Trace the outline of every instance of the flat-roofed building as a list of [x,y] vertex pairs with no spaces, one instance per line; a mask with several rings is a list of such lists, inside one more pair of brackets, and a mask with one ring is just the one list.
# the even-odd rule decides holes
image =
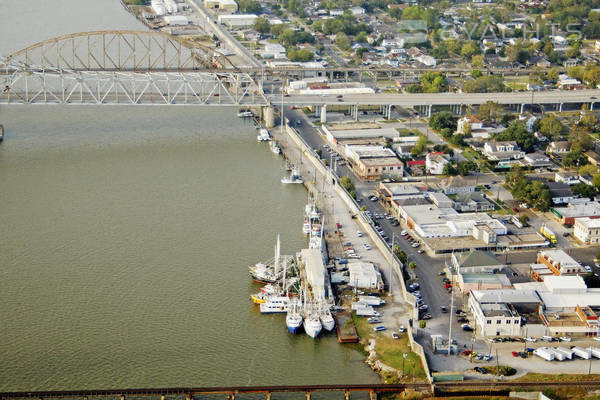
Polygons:
[[229,12],[237,12],[238,6],[235,0],[204,0],[204,4],[205,8],[219,10]]
[[354,170],[359,178],[363,180],[377,180],[386,177],[401,177],[403,174],[403,162],[396,157],[380,157],[376,158],[360,158],[354,165]]
[[372,127],[365,129],[364,128],[358,129],[343,129],[343,126],[335,126],[335,127],[324,125],[321,127],[329,142],[333,144],[338,144],[338,141],[351,139],[374,138],[380,138],[382,141],[386,139],[394,140],[400,136],[397,130],[393,128],[378,128]]
[[464,274],[496,273],[504,270],[506,266],[492,253],[488,251],[474,250],[467,253],[458,253],[452,254],[451,261],[457,272]]
[[218,21],[220,24],[224,24],[232,28],[244,27],[248,27],[253,25],[258,15],[252,14],[233,14],[231,15],[218,15]]
[[504,274],[476,273],[468,273],[464,274],[458,273],[457,280],[458,286],[462,293],[466,294],[473,290],[480,290],[503,289],[512,287],[509,278]]
[[354,162],[358,162],[360,159],[371,158],[376,158],[397,157],[393,150],[380,145],[355,145],[345,144],[345,154],[348,159]]
[[476,332],[483,336],[518,336],[522,335],[522,314],[535,314],[542,303],[542,301],[535,290],[496,289],[498,290],[471,290],[468,303],[474,318]]
[[574,225],[576,220],[577,219],[586,217],[592,219],[600,218],[600,203],[596,201],[586,201],[571,203],[566,207],[556,207],[551,210],[561,222],[562,224],[569,225]]
[[585,244],[592,245],[598,245],[600,242],[600,219],[596,218],[583,217],[575,219],[574,230],[574,236],[580,241]]
[[537,262],[546,266],[551,271],[553,275],[561,276],[566,275],[572,275],[585,274],[586,272],[583,266],[582,266],[570,256],[562,250],[543,250],[537,253]]
[[371,262],[348,262],[349,277],[348,284],[352,287],[364,289],[383,290],[383,283],[381,274]]
[[326,270],[323,261],[322,253],[320,249],[310,249],[302,249],[300,253],[303,266],[304,266],[307,282],[311,290],[314,299],[326,299]]
[[454,176],[442,180],[441,185],[443,192],[448,195],[461,193],[474,192],[476,189],[475,180],[466,178],[459,176]]

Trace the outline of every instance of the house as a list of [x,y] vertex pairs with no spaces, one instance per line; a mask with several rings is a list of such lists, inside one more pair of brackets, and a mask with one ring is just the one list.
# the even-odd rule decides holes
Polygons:
[[463,134],[470,128],[471,130],[478,129],[483,129],[483,122],[475,115],[472,114],[461,118],[457,122],[457,133]]
[[600,165],[600,155],[596,152],[592,150],[590,150],[586,152],[585,155],[589,163],[595,166],[596,166]]
[[563,155],[569,152],[571,147],[571,142],[569,141],[552,141],[548,146],[546,150],[546,153],[556,154],[561,155]]
[[543,153],[539,152],[535,152],[533,153],[525,154],[524,159],[525,163],[526,162],[533,167],[542,167],[549,166],[553,165],[548,156]]
[[333,9],[329,11],[329,15],[332,16],[342,16],[344,14],[344,10],[340,9]]
[[564,183],[570,186],[580,183],[579,176],[580,175],[572,173],[564,172],[556,172],[555,175],[555,182],[562,183]]
[[565,74],[561,74],[557,83],[558,87],[561,89],[570,89],[568,90],[575,89],[581,87],[581,83],[578,79],[572,78]]
[[437,152],[433,153],[428,153],[426,156],[426,167],[427,173],[434,175],[440,175],[444,173],[444,166],[450,162],[449,156],[442,152]]
[[489,159],[494,161],[509,160],[516,160],[524,158],[525,153],[522,151],[520,149],[515,141],[490,141],[485,143],[484,147],[483,152]]
[[485,198],[484,194],[477,192],[470,192],[468,193],[463,193],[457,194],[454,204],[455,209],[461,212],[480,212],[491,211],[495,210],[495,206]]
[[460,176],[454,176],[444,179],[441,183],[442,191],[447,195],[453,194],[473,192],[476,190],[476,186],[474,180],[470,179]]
[[436,66],[437,62],[435,58],[431,56],[423,54],[422,54],[415,57],[414,58],[415,60],[425,65],[425,66],[434,67]]
[[577,199],[578,196],[574,194],[571,190],[569,185],[563,183],[553,182],[546,182],[553,202],[553,204],[566,204],[575,199]]
[[525,122],[525,125],[528,132],[533,132],[535,123],[538,119],[536,116],[532,116],[528,118],[527,118]]

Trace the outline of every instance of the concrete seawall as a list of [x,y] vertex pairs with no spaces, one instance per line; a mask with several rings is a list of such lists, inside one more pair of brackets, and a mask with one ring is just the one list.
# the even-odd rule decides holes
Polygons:
[[[335,183],[334,188],[335,192],[347,207],[350,212],[359,216],[356,220],[364,233],[368,235],[373,242],[384,257],[390,264],[394,273],[399,279],[404,300],[412,305],[413,315],[413,330],[415,324],[418,319],[418,309],[415,307],[416,303],[416,297],[406,290],[402,272],[403,266],[401,262],[393,255],[384,241],[369,222],[357,203],[341,185],[339,177],[333,174],[322,162],[314,150],[307,145],[294,128],[286,124],[286,133],[298,147],[310,162],[317,172],[326,177],[330,176],[335,179]],[[429,381],[432,381],[431,375],[423,347],[414,339],[412,328],[407,330],[412,351],[420,357],[425,372]]]

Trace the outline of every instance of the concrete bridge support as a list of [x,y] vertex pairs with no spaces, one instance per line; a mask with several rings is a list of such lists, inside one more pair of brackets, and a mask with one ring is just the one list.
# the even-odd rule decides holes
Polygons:
[[563,112],[563,103],[560,103],[559,106],[559,112]]
[[320,119],[321,124],[325,124],[327,121],[327,114],[326,116],[327,110],[327,106],[328,105],[324,104],[321,106]]
[[275,116],[274,109],[272,106],[262,107],[262,118],[267,128],[273,128],[275,125]]
[[430,118],[432,115],[432,110],[433,106],[431,105],[429,105],[427,109],[427,116]]

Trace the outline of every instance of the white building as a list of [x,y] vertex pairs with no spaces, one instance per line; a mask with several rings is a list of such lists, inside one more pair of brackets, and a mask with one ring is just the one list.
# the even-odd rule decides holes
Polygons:
[[365,13],[365,9],[361,7],[357,6],[353,7],[352,6],[351,11],[352,15],[355,16],[364,15]]
[[483,153],[491,160],[497,161],[504,160],[515,160],[523,158],[525,154],[523,151],[521,151],[516,142],[512,141],[487,141],[484,146]]
[[329,15],[332,16],[342,16],[344,13],[345,12],[341,9],[333,9],[329,11]]
[[360,159],[370,158],[391,157],[396,157],[396,154],[390,149],[383,146],[375,145],[348,145],[348,144],[344,146],[345,148],[345,154],[347,158],[355,163],[359,162]]
[[586,217],[582,218],[576,218],[574,226],[574,235],[577,239],[586,244],[591,245],[598,245],[600,242],[600,219],[596,218],[596,219]]
[[258,17],[254,14],[234,14],[232,15],[219,15],[218,20],[219,24],[223,24],[228,26],[232,28],[247,27],[252,26]]
[[422,54],[414,58],[416,60],[423,64],[427,66],[434,67],[438,64],[435,58],[429,55]]
[[468,303],[474,319],[476,332],[483,336],[522,336],[521,328],[522,322],[521,314],[517,309],[521,309],[524,314],[535,313],[542,303],[542,301],[535,290],[495,289],[497,290],[471,290]]
[[428,153],[426,156],[426,171],[433,175],[439,175],[443,174],[444,166],[450,162],[449,157],[442,152],[436,152],[434,153]]
[[366,289],[383,290],[383,283],[381,274],[372,263],[366,262],[348,262],[349,278],[348,284],[352,287]]
[[187,17],[178,15],[174,15],[176,16],[166,16],[163,18],[166,23],[171,26],[185,26],[189,24],[189,21]]
[[[266,42],[261,55],[263,59],[286,59],[286,51],[285,47],[280,44],[276,43],[272,43]],[[304,87],[306,87],[305,81],[300,81],[304,83]]]

